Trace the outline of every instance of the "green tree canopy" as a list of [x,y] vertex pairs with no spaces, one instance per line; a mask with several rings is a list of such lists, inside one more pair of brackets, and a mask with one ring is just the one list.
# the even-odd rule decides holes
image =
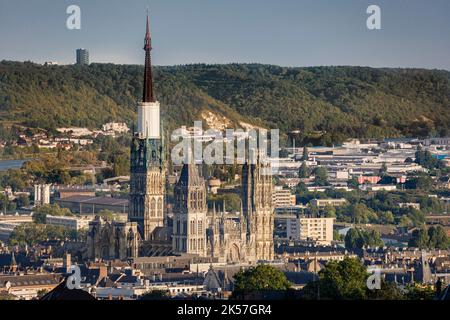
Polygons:
[[287,279],[283,272],[277,269],[272,266],[266,265],[259,265],[256,267],[252,267],[248,269],[239,271],[234,277],[235,281],[234,289],[236,292],[251,291],[278,290],[287,290],[291,288],[291,283]]
[[138,300],[165,300],[170,299],[170,292],[165,290],[151,290],[141,295]]
[[307,165],[305,161],[303,161],[300,167],[299,172],[298,174],[299,178],[308,178],[310,174],[310,172]]
[[325,186],[329,184],[328,181],[328,176],[326,168],[322,167],[318,167],[314,170],[313,175],[314,173],[315,178],[314,182],[316,186]]
[[418,248],[423,249],[446,249],[450,248],[450,241],[447,235],[445,230],[442,226],[438,225],[439,226],[432,226],[427,229],[424,225],[420,228],[413,231],[412,236],[408,244],[409,246]]
[[449,239],[445,230],[442,226],[438,225],[436,226],[431,226],[428,230],[429,240],[429,244],[430,248],[441,249],[447,249],[450,247],[450,243]]
[[425,249],[429,247],[429,236],[424,226],[422,228],[414,230],[408,244],[411,247],[416,247],[421,249]]
[[317,299],[318,297],[321,299],[365,299],[367,287],[366,282],[368,275],[366,268],[358,259],[346,257],[343,261],[331,261],[327,263],[323,269],[319,271],[319,281],[309,282],[303,290],[304,296],[309,299]]
[[360,228],[351,228],[347,233],[345,237],[345,245],[347,249],[360,249],[366,246],[375,247],[379,247],[384,245],[383,240],[382,242],[380,233],[374,230],[364,230]]
[[76,230],[61,227],[35,223],[26,223],[15,227],[8,240],[10,245],[26,245],[33,246],[43,241],[49,240],[63,240],[67,238],[69,239],[76,240],[77,238],[77,234]]
[[46,217],[47,215],[56,216],[73,216],[73,215],[69,209],[60,207],[58,204],[44,204],[46,205],[39,206],[33,213],[33,221],[37,223],[46,223]]

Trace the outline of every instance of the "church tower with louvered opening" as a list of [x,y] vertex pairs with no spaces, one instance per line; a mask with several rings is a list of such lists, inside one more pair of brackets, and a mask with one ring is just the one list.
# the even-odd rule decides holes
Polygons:
[[248,250],[248,257],[252,257],[256,260],[274,260],[274,244],[273,240],[274,218],[274,208],[272,202],[272,194],[273,188],[270,162],[266,161],[265,156],[265,152],[258,152],[257,154],[252,150],[252,155],[243,166],[242,175],[242,200],[245,231]]
[[174,205],[173,226],[173,233],[172,246],[174,253],[179,254],[185,253],[194,254],[205,256],[207,250],[206,245],[207,212],[206,195],[206,188],[204,179],[199,174],[197,166],[191,154],[188,160],[183,165],[179,179],[174,188],[174,195],[175,201]]
[[152,232],[158,227],[162,227],[164,223],[164,205],[165,183],[164,160],[163,144],[161,132],[160,113],[160,104],[156,99],[154,93],[151,60],[151,40],[149,23],[149,19],[147,14],[147,20],[144,51],[145,49],[145,63],[143,97],[142,101],[138,106],[138,120],[137,131],[133,132],[130,157],[130,174],[129,221],[137,223],[139,232],[143,240],[150,240]]

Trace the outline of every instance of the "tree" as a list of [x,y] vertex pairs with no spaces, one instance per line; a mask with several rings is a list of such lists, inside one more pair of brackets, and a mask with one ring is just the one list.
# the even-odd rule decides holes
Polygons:
[[[434,132],[446,133],[450,117],[448,113],[448,74],[432,70],[411,70],[407,71],[346,67],[295,68],[236,64],[232,65],[204,65],[155,68],[161,80],[157,82],[158,90],[166,105],[171,106],[167,111],[167,128],[178,128],[181,124],[191,123],[203,108],[211,107],[229,117],[232,122],[243,120],[257,125],[276,124],[283,134],[300,128],[302,133],[298,138],[302,144],[339,143],[348,137],[360,137],[379,138],[395,135],[411,136],[428,135]],[[0,62],[3,89],[1,105],[10,112],[3,114],[4,122],[13,121],[31,126],[52,129],[69,125],[96,127],[115,118],[129,123],[133,118],[132,107],[140,97],[141,85],[134,76],[142,71],[142,66],[92,65],[88,68],[64,67],[42,68],[34,63]],[[71,103],[61,103],[61,93],[70,98]],[[422,97],[417,99],[417,88],[430,88],[421,92]],[[358,113],[350,107],[358,104]],[[202,82],[202,91],[195,85]],[[236,78],[249,81],[235,81]],[[33,90],[19,90],[26,87]],[[298,109],[291,106],[303,106]]]
[[408,189],[417,189],[426,191],[431,189],[433,185],[433,181],[431,177],[429,175],[424,173],[420,173],[415,177],[406,181],[405,186]]
[[35,143],[33,143],[32,146],[32,150],[33,154],[39,154],[40,150],[39,146]]
[[103,209],[97,214],[101,217],[109,221],[112,221],[114,219],[115,215],[115,213],[114,212],[109,210]]
[[300,167],[299,172],[298,174],[299,178],[308,178],[310,173],[307,164],[306,166],[306,161],[303,161]]
[[362,223],[375,222],[378,220],[378,217],[374,211],[369,208],[363,203],[356,203],[358,204],[351,205],[349,209],[350,216],[351,216],[353,222],[358,224]]
[[342,241],[344,240],[344,236],[342,234],[338,234],[340,233],[336,230],[333,230],[333,240],[336,241]]
[[367,289],[366,280],[368,276],[365,266],[356,258],[345,257],[343,261],[331,261],[327,263],[323,269],[319,271],[319,280],[308,283],[302,291],[305,298],[310,299],[331,299],[335,300],[344,299],[365,299],[367,295],[366,291]]
[[405,294],[402,291],[397,284],[392,282],[388,282],[383,278],[382,277],[380,285],[380,289],[371,290],[367,290],[368,294],[368,299],[375,300],[405,300],[406,298]]
[[434,290],[430,286],[422,287],[415,284],[411,284],[406,287],[406,297],[410,300],[432,300],[435,298],[436,294]]
[[395,218],[392,212],[390,211],[386,211],[381,213],[381,219],[384,224],[394,224],[395,222]]
[[0,212],[6,212],[8,210],[9,204],[9,200],[7,196],[3,194],[0,194]]
[[239,211],[241,209],[241,205],[240,198],[237,194],[229,193],[225,193],[227,194],[217,195],[208,195],[208,199],[207,200],[210,207],[214,204],[211,203],[216,203],[216,209],[221,210],[222,210],[224,205],[225,205],[225,209],[228,211],[235,212]]
[[170,299],[170,292],[165,290],[151,290],[141,295],[138,300],[165,300]]
[[424,167],[430,170],[437,169],[443,167],[441,161],[434,157],[433,156],[428,150],[423,150],[419,145],[415,154],[415,162]]
[[1,172],[1,186],[4,187],[11,187],[14,192],[16,192],[24,189],[28,184],[29,177],[25,174],[19,169],[10,169],[5,172]]
[[347,182],[348,187],[351,188],[357,189],[359,186],[359,185],[358,181],[356,177],[352,177],[354,178],[349,179]]
[[402,215],[399,220],[398,225],[402,227],[409,227],[413,225],[413,223],[410,218],[406,215]]
[[252,267],[246,270],[242,270],[238,272],[235,276],[235,282],[233,295],[238,294],[243,292],[254,291],[277,290],[287,290],[291,288],[291,283],[287,279],[283,272],[277,269],[272,266],[266,265],[259,265],[256,267]]
[[317,167],[314,171],[315,180],[314,181],[316,186],[325,186],[329,184],[328,181],[328,175],[326,169],[323,167]]
[[413,231],[412,236],[408,243],[408,246],[413,247],[415,247],[421,249],[425,249],[429,247],[429,236],[425,228],[423,227],[424,228],[417,229]]
[[345,237],[345,248],[352,250],[357,249],[361,249],[365,246],[376,247],[380,247],[384,245],[383,241],[382,241],[380,233],[374,230],[365,230],[358,228],[351,228],[347,233]]
[[386,175],[387,175],[388,168],[387,167],[386,162],[383,162],[381,167],[380,170],[380,176],[383,177]]
[[295,192],[295,194],[300,195],[308,192],[308,190],[306,184],[303,182],[299,182],[296,187]]
[[425,222],[425,216],[423,212],[414,208],[408,208],[408,216],[409,218],[412,222],[414,226],[419,227],[423,226],[423,225]]
[[119,154],[113,156],[113,171],[115,176],[122,176],[129,175],[129,158],[130,157],[125,154]]
[[30,200],[28,196],[26,195],[21,195],[16,199],[17,205],[17,207],[21,208],[22,207],[26,207],[30,205]]
[[336,208],[333,206],[327,205],[324,209],[325,217],[330,218],[336,218]]
[[56,216],[74,216],[68,208],[62,208],[57,204],[44,204],[46,205],[39,206],[33,213],[33,221],[37,223],[46,223],[46,217],[47,215]]
[[309,158],[309,154],[307,146],[306,145],[303,147],[303,151],[301,160],[304,162],[308,160]]
[[59,240],[63,240],[67,238],[74,240],[76,240],[77,236],[76,230],[66,228],[58,226],[54,226],[42,224],[34,223],[26,223],[15,227],[8,240],[10,245],[26,245],[33,246],[39,243],[48,239]]
[[370,290],[367,286],[367,280],[369,275],[366,268],[360,260],[356,258],[345,257],[343,261],[331,261],[325,265],[324,269],[319,272],[319,279],[308,283],[302,291],[303,297],[307,299],[327,299],[339,300],[343,299],[360,300],[366,299],[381,300],[402,300],[406,297],[395,283],[389,283],[381,278],[381,288],[376,290]]
[[449,239],[445,230],[442,226],[438,225],[439,226],[433,226],[428,229],[429,242],[429,246],[430,248],[441,249],[447,249],[450,247],[450,243]]

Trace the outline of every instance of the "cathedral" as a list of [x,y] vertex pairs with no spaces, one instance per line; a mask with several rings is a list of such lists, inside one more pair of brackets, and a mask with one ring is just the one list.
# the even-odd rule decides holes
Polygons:
[[166,167],[160,115],[160,105],[154,96],[151,60],[151,40],[148,16],[147,19],[145,42],[145,64],[143,98],[138,107],[138,120],[137,131],[133,130],[133,135],[130,150],[130,179],[128,222],[106,221],[98,217],[89,223],[87,246],[87,258],[91,260],[98,259],[130,259],[141,256],[175,255],[190,254],[223,263],[255,263],[262,260],[274,260],[273,230],[274,224],[274,209],[272,203],[272,180],[270,164],[266,163],[264,154],[258,153],[254,162],[247,160],[242,169],[241,208],[239,214],[226,212],[224,208],[218,213],[214,207],[209,211],[206,200],[207,193],[205,181],[200,175],[192,155],[188,155],[174,188],[174,197],[172,222],[169,226],[165,202]]

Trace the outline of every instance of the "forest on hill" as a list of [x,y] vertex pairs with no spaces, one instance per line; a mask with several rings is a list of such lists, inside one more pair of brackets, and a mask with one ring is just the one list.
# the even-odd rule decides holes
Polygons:
[[[318,67],[292,68],[269,65],[249,64],[209,65],[197,64],[193,65],[158,67],[154,68],[156,96],[161,103],[164,126],[169,130],[182,125],[192,126],[194,120],[199,120],[203,112],[208,111],[227,118],[233,126],[239,127],[241,122],[269,128],[279,128],[286,136],[296,130],[296,140],[303,143],[326,144],[339,143],[349,137],[372,138],[411,136],[419,137],[448,135],[450,127],[450,71],[411,69],[382,69],[363,67]],[[95,128],[108,121],[124,121],[130,124],[136,117],[136,106],[142,94],[143,66],[133,65],[93,64],[86,66],[45,66],[28,62],[1,61],[0,66],[0,120],[3,125],[15,123],[37,128],[52,129],[62,126],[84,126]]]

